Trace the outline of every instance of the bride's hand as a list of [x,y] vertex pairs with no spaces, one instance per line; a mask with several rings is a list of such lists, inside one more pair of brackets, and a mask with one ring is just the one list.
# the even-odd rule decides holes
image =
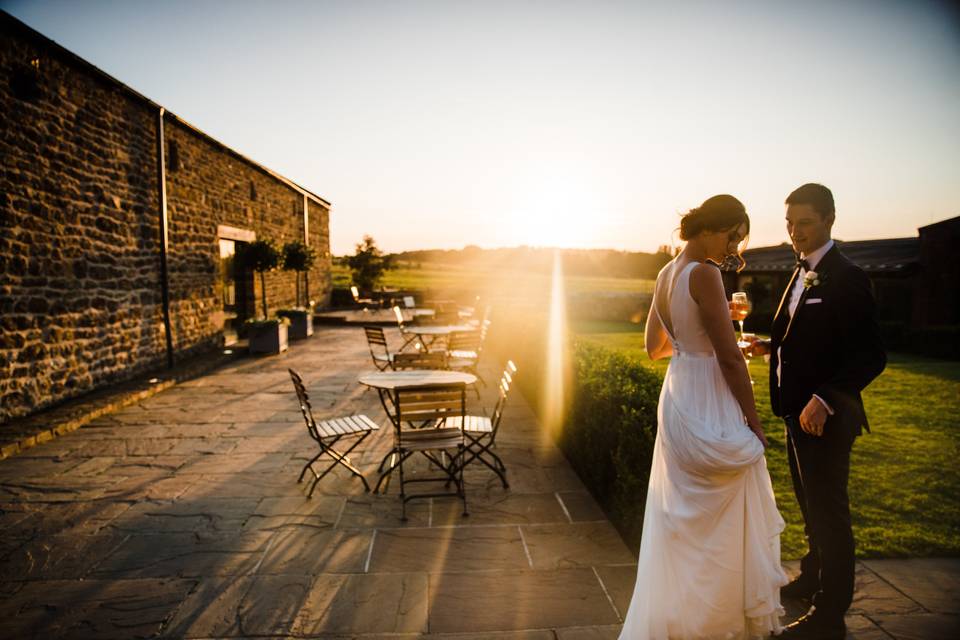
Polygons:
[[751,430],[756,436],[760,441],[765,449],[768,448],[769,444],[764,432],[762,424],[758,422],[759,423],[753,424],[747,424]]

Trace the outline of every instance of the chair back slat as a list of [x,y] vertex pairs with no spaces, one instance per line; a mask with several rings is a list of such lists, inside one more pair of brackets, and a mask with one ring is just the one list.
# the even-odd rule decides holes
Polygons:
[[401,408],[402,415],[412,415],[416,413],[435,412],[441,412],[441,413],[459,410],[459,398],[447,400],[426,401],[411,403],[405,403]]
[[420,390],[404,389],[403,398],[404,402],[411,405],[418,403],[429,402],[458,400],[461,394],[460,385],[450,386],[445,385],[438,387],[420,388],[425,390]]

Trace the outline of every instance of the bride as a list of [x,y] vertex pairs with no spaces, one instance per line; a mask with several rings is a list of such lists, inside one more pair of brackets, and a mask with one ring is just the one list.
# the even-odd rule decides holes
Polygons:
[[645,335],[646,350],[652,359],[672,356],[663,384],[658,411],[658,427],[646,503],[636,584],[620,640],[733,639],[761,638],[780,631],[779,587],[788,581],[780,565],[779,535],[785,525],[778,512],[764,456],[767,443],[755,406],[749,375],[735,338],[721,276],[716,265],[735,255],[749,231],[749,219],[741,202],[729,195],[716,195],[682,217],[679,237],[688,242],[682,252],[659,273]]

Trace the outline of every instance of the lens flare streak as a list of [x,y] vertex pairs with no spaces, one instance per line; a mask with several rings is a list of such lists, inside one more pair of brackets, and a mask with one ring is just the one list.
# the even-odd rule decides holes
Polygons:
[[565,403],[565,375],[567,359],[567,329],[565,295],[562,262],[560,252],[556,251],[554,255],[550,303],[547,350],[547,367],[545,379],[546,388],[544,395],[544,425],[548,434],[558,432],[562,425]]

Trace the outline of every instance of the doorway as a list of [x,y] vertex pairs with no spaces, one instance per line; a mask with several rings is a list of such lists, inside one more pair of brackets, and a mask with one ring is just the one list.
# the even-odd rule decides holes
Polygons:
[[238,250],[245,243],[241,241],[227,238],[219,238],[219,265],[220,301],[223,321],[222,325],[223,341],[224,347],[236,344],[243,332],[243,324],[248,316],[247,309],[247,302],[253,283],[239,266],[235,258]]

